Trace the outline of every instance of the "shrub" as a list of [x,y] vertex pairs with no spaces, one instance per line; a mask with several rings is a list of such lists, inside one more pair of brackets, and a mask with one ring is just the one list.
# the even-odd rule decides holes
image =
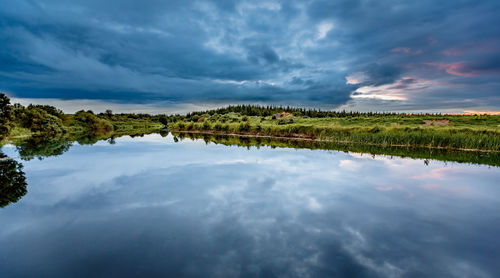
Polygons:
[[21,120],[22,126],[29,129],[33,132],[37,132],[46,134],[50,134],[65,133],[66,129],[63,124],[61,119],[55,116],[48,113],[44,110],[40,108],[32,107],[26,109]]
[[36,109],[34,108],[43,110],[49,114],[51,115],[59,118],[62,119],[64,118],[64,112],[61,110],[49,105],[35,105],[31,104],[25,109],[29,109],[29,110],[34,109]]
[[210,130],[211,128],[211,126],[209,122],[208,121],[204,121],[202,127],[203,130]]
[[165,126],[167,126],[167,125],[169,122],[169,120],[167,116],[165,115],[161,115],[158,120],[159,120],[159,122]]
[[249,131],[250,129],[250,124],[247,120],[247,122],[244,122],[240,123],[238,130],[243,132],[245,131]]
[[93,130],[94,131],[105,132],[112,131],[114,128],[112,124],[108,121],[100,118],[93,114],[90,110],[86,112],[82,110],[75,113],[73,117],[73,125],[80,126],[84,127],[84,128]]

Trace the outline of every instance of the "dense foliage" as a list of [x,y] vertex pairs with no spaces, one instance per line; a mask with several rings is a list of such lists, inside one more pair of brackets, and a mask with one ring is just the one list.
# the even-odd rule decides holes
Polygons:
[[25,107],[19,104],[15,104],[11,105],[8,97],[0,93],[0,140],[5,137],[10,136],[18,137],[27,136],[44,137],[42,136],[57,137],[67,133],[74,134],[78,134],[77,138],[84,138],[90,135],[92,139],[108,133],[115,132],[119,133],[126,132],[133,134],[153,129],[158,130],[164,126],[168,122],[168,118],[164,115],[132,114],[113,114],[111,110],[96,115],[90,110],[86,111],[82,110],[72,114],[66,114],[61,110],[49,105],[29,105]]
[[10,130],[10,122],[12,118],[11,111],[12,109],[10,104],[10,100],[6,95],[2,94],[0,94],[0,139],[8,135]]
[[96,132],[108,132],[113,130],[113,126],[108,120],[100,118],[91,111],[82,111],[84,110],[76,112],[73,116],[73,125],[79,126],[85,129],[90,130]]
[[192,116],[207,114],[211,115],[216,114],[220,114],[237,113],[241,115],[252,116],[271,116],[283,112],[291,114],[294,116],[302,116],[314,118],[320,118],[333,117],[337,118],[366,116],[369,117],[382,117],[398,115],[398,113],[390,112],[369,112],[343,111],[331,111],[285,106],[269,106],[247,105],[233,105],[235,106],[230,106],[202,112],[191,112],[186,115],[188,118]]
[[23,112],[17,112],[23,115],[17,119],[21,124],[21,126],[29,129],[33,132],[37,132],[46,134],[51,135],[61,133],[65,133],[66,129],[61,119],[49,113],[45,110],[41,108],[35,107],[29,107],[24,109],[23,108]]

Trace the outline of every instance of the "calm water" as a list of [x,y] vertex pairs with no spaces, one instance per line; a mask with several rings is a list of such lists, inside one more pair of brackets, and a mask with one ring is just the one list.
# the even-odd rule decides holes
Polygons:
[[0,277],[385,277],[500,277],[500,168],[494,167],[432,161],[427,166],[424,160],[395,158],[329,151],[263,147],[259,149],[206,144],[202,140],[175,142],[171,136],[148,135],[142,138],[119,137],[113,145],[103,140],[92,146],[75,145],[62,155],[22,161],[14,146],[5,146],[1,151],[24,165],[28,193],[17,202],[0,208]]

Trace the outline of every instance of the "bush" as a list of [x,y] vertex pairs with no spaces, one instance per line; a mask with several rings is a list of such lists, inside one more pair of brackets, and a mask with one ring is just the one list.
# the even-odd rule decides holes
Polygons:
[[25,109],[23,116],[23,119],[21,119],[23,127],[28,128],[33,132],[37,132],[47,134],[52,134],[63,133],[67,131],[63,124],[61,119],[55,116],[50,114],[44,110],[40,108],[31,106],[33,107]]
[[30,109],[28,110],[34,109],[34,108],[43,110],[49,114],[51,115],[59,118],[62,119],[64,118],[64,112],[61,110],[49,105],[35,105],[31,104],[25,109]]
[[83,126],[84,128],[93,130],[94,131],[105,131],[103,132],[113,131],[114,128],[112,124],[108,121],[100,118],[95,115],[90,111],[86,112],[82,110],[75,113],[73,117],[73,125]]
[[245,132],[250,130],[250,123],[247,121],[245,122],[240,123],[238,130],[242,132]]
[[169,122],[168,117],[165,115],[161,115],[159,118],[159,122],[165,126],[167,126],[167,125]]
[[277,123],[279,125],[283,125],[290,124],[294,123],[294,122],[293,118],[282,118],[278,120]]
[[204,121],[202,127],[203,130],[210,130],[211,128],[211,126],[209,122],[208,121]]

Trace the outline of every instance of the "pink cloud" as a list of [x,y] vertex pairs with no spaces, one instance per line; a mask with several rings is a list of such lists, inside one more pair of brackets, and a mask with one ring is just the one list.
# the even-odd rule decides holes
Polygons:
[[459,185],[441,184],[429,182],[430,183],[424,183],[421,187],[426,190],[440,195],[452,197],[458,197],[470,199],[483,198],[488,197],[474,187],[470,185]]
[[500,40],[491,40],[489,41],[484,41],[479,43],[475,42],[472,42],[465,45],[463,45],[459,47],[452,47],[441,52],[445,55],[448,56],[455,56],[453,57],[462,56],[465,52],[478,53],[485,53],[498,52],[499,50],[500,44]]
[[425,63],[426,65],[438,67],[436,68],[440,69],[444,69],[448,74],[467,77],[471,77],[480,75],[480,72],[471,68],[472,64],[467,62],[444,63],[436,62],[432,62],[430,63]]
[[466,173],[466,170],[462,168],[454,167],[450,167],[448,168],[439,168],[433,169],[429,171],[416,176],[411,177],[414,179],[421,179],[425,180],[430,179],[447,179],[453,176],[457,176]]
[[461,56],[465,51],[463,49],[453,48],[449,48],[451,49],[444,50],[443,53],[444,55],[449,56]]
[[406,54],[411,53],[411,49],[406,47],[396,47],[398,48],[394,48],[390,51],[394,53],[399,52],[406,53],[408,53]]
[[402,53],[415,55],[419,55],[423,53],[423,51],[419,49],[419,50],[412,51],[412,49],[407,47],[398,47],[391,49],[391,52],[394,53]]

